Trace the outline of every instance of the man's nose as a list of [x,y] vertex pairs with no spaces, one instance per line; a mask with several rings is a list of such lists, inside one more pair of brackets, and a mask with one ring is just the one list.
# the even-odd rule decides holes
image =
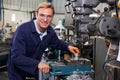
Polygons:
[[45,21],[49,20],[48,19],[47,15],[46,17],[45,15],[43,19],[45,20],[43,21]]

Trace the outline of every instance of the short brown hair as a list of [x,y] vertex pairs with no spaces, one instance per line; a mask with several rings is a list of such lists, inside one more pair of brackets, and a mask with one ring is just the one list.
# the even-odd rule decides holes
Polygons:
[[54,7],[52,3],[50,2],[43,2],[39,4],[38,7],[37,11],[41,8],[51,8],[53,11],[53,15],[55,12],[54,11]]

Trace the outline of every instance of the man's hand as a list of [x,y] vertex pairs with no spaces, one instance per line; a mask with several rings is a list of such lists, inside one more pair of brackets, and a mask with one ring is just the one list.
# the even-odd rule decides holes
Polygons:
[[50,66],[49,65],[44,63],[45,62],[40,62],[38,65],[38,69],[44,73],[49,73],[50,69]]
[[69,44],[68,49],[70,52],[75,54],[76,53],[80,53],[80,51],[77,47],[71,46]]

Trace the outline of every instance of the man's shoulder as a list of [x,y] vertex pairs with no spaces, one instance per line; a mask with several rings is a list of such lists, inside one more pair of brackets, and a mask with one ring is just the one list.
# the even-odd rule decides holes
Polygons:
[[28,26],[27,25],[31,26],[29,25],[34,24],[34,21],[32,20],[28,20],[30,21],[26,21],[22,23],[21,22],[21,26],[26,26],[24,25]]
[[23,23],[18,26],[17,31],[20,31],[26,33],[30,32],[36,29],[35,28],[34,25],[35,27],[33,20],[29,20],[31,21],[27,21]]
[[34,26],[34,24],[33,20],[29,20],[31,21],[26,21],[22,23],[18,26],[19,28],[24,29],[29,28],[30,30],[30,26]]

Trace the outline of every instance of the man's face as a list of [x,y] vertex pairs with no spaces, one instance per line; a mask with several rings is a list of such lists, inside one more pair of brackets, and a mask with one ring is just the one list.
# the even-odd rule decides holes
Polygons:
[[50,25],[53,18],[53,10],[50,8],[40,8],[36,14],[36,21],[37,19],[36,23],[37,22],[38,29],[42,32]]

